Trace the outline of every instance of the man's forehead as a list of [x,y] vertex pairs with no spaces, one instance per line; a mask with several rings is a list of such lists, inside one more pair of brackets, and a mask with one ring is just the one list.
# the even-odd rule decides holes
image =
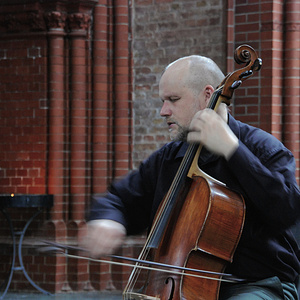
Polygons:
[[161,79],[159,86],[159,93],[161,97],[165,97],[178,96],[183,92],[184,86],[184,82],[183,78],[178,77],[174,76],[171,76],[167,77],[167,76]]

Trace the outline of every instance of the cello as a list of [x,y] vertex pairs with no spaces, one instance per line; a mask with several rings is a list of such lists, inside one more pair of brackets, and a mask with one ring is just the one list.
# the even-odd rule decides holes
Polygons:
[[[224,273],[227,264],[231,262],[242,232],[245,215],[245,204],[241,195],[229,189],[222,183],[204,173],[198,166],[198,161],[202,147],[198,144],[190,144],[176,174],[169,190],[159,206],[145,244],[123,292],[123,299],[176,300],[186,299],[190,300],[197,299],[213,300],[218,298],[221,281],[228,281],[227,277]],[[221,84],[217,87],[212,96],[207,107],[214,110],[223,102],[229,105],[234,91],[242,82],[250,77],[261,68],[262,62],[252,47],[246,45],[242,45],[235,50],[234,58],[238,64],[245,63],[243,68],[227,75]],[[162,267],[159,271],[150,267],[146,274],[142,270],[141,264],[146,264],[148,260]]]

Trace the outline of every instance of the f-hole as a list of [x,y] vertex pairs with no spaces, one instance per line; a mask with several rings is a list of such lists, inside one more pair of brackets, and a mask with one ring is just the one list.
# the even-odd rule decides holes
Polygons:
[[170,277],[168,277],[165,282],[165,284],[168,284],[171,279],[171,291],[169,297],[169,299],[167,300],[172,300],[173,298],[175,286],[175,283],[174,278]]

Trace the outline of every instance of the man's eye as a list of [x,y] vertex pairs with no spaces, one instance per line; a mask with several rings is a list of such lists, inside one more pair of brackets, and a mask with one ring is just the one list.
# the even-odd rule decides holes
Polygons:
[[169,101],[174,102],[178,101],[180,98],[178,97],[169,97]]

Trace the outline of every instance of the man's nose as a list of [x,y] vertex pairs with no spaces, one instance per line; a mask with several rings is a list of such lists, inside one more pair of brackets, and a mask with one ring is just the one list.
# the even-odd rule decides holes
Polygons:
[[172,115],[171,114],[171,110],[169,106],[168,101],[164,101],[163,104],[162,109],[161,107],[160,115],[163,117]]

